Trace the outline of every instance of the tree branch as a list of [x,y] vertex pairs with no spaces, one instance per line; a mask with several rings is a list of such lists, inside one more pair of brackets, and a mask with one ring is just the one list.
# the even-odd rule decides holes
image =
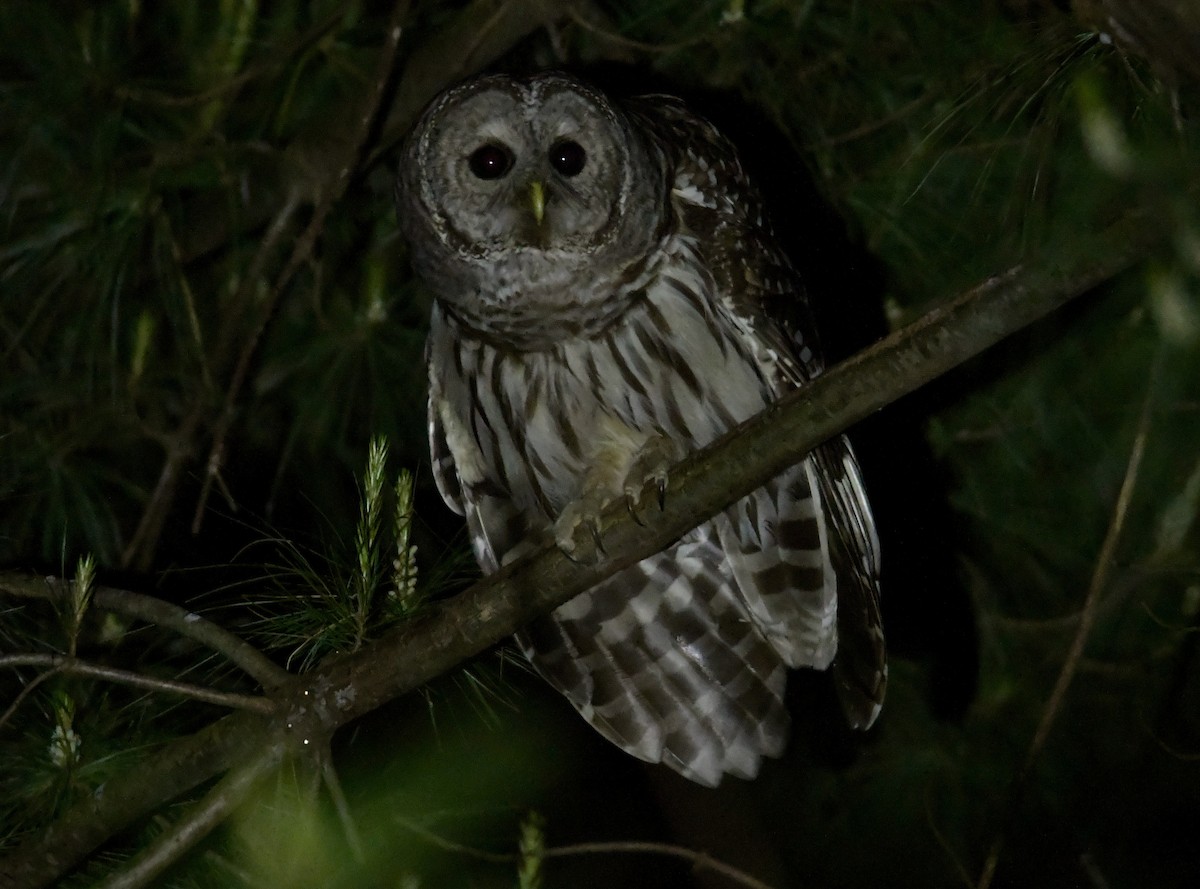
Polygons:
[[[91,605],[100,609],[126,615],[168,629],[202,644],[225,657],[252,677],[266,690],[280,685],[292,678],[288,672],[274,663],[256,648],[229,631],[196,613],[166,601],[139,593],[108,587],[98,587],[93,591]],[[67,582],[9,572],[0,572],[0,594],[56,601],[67,596]]]
[[[690,863],[698,871],[711,870],[748,889],[773,889],[769,885],[748,874],[705,853],[672,844],[640,841],[611,841],[584,843],[545,848],[543,858],[568,857],[592,854],[653,854],[681,859]],[[471,847],[449,840],[417,823],[405,818],[396,818],[400,826],[441,849],[476,859],[498,864],[516,864],[521,857],[514,853],[496,853]]]
[[151,845],[103,883],[99,889],[136,889],[148,885],[229,816],[234,810],[248,798],[259,782],[267,776],[282,759],[282,747],[277,746],[272,750],[262,753],[248,763],[231,770],[204,798]]
[[193,736],[174,743],[133,775],[109,781],[103,794],[81,801],[39,837],[32,838],[0,864],[1,887],[43,887],[68,872],[106,838],[185,791],[252,756],[287,732],[321,737],[399,695],[416,688],[508,636],[524,624],[632,563],[656,553],[704,520],[767,481],[832,436],[1133,265],[1165,236],[1152,213],[1132,213],[1103,232],[1081,237],[1072,256],[1041,266],[1018,267],[988,280],[842,364],[677,466],[671,473],[664,508],[651,527],[640,527],[619,503],[600,517],[607,558],[588,564],[590,543],[582,544],[575,563],[550,544],[476,584],[452,599],[431,605],[401,627],[355,653],[329,660],[282,691],[280,715],[271,721],[246,712],[232,715]]
[[149,676],[131,671],[92,663],[67,655],[48,653],[13,653],[0,656],[0,669],[27,666],[36,666],[64,674],[102,680],[152,691],[178,694],[208,703],[266,714],[274,712],[274,706],[270,699],[214,690],[194,684]]

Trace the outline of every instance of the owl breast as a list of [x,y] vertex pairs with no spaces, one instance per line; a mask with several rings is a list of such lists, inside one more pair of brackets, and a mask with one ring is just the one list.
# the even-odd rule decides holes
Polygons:
[[[601,330],[564,339],[534,351],[506,347],[493,336],[477,337],[444,311],[434,311],[430,343],[430,372],[443,411],[452,415],[437,418],[449,429],[460,428],[464,434],[446,436],[455,466],[479,467],[478,473],[467,472],[463,479],[483,491],[507,495],[525,519],[526,531],[552,520],[581,493],[578,486],[596,460],[622,453],[633,454],[650,436],[661,435],[690,452],[765,407],[772,398],[772,372],[747,350],[747,341],[713,316],[719,310],[711,281],[693,255],[686,236],[668,242],[666,268],[632,294],[619,299],[624,311]],[[500,520],[488,533],[495,542],[513,543]]]

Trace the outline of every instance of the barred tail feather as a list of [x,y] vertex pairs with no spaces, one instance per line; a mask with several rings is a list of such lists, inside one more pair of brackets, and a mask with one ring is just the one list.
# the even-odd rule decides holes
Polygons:
[[621,572],[524,631],[519,639],[537,668],[599,732],[631,754],[652,762],[661,762],[700,784],[715,786],[726,772],[745,779],[756,775],[763,756],[778,756],[786,739],[788,719],[782,701],[787,670],[746,613],[707,526],[675,547]]

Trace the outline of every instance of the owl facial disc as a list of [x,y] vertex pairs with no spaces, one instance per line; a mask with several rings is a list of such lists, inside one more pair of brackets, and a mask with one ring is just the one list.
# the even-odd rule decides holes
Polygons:
[[526,79],[500,75],[480,77],[448,91],[426,110],[410,135],[401,160],[398,206],[402,231],[412,246],[415,263],[424,280],[438,282],[437,296],[448,304],[468,308],[480,304],[548,308],[576,306],[612,296],[631,265],[649,254],[661,227],[668,189],[662,162],[621,109],[591,87],[565,75],[545,74]]

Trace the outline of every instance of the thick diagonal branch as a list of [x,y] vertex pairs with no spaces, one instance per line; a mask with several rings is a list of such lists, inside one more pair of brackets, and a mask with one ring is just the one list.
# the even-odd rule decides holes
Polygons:
[[0,887],[43,887],[66,873],[108,837],[183,792],[223,772],[279,739],[291,723],[316,720],[318,734],[325,734],[449,670],[616,571],[654,553],[795,462],[820,443],[1132,266],[1165,235],[1150,214],[1132,214],[1101,233],[1074,240],[1069,257],[1013,269],[986,281],[844,363],[673,469],[664,508],[651,528],[639,526],[620,503],[602,517],[603,540],[609,556],[591,565],[585,552],[574,563],[551,545],[479,582],[452,599],[431,606],[402,627],[352,655],[328,662],[283,690],[279,718],[239,713],[172,745],[132,775],[110,781],[103,795],[80,802],[44,833],[0,862]]

